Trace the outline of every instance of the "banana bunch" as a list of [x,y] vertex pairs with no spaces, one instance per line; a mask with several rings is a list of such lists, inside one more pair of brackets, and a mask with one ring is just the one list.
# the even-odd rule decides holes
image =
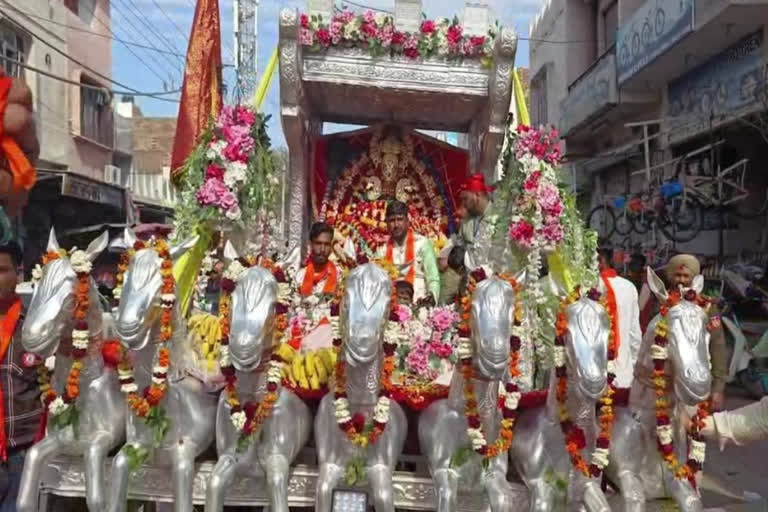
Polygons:
[[199,354],[206,362],[206,367],[208,371],[213,371],[217,360],[219,356],[218,344],[221,336],[221,328],[219,320],[217,316],[206,313],[199,313],[191,316],[188,322],[189,331],[194,334],[195,339],[199,346]]
[[[302,354],[297,352],[286,344],[282,344],[278,351],[287,363],[283,367],[283,376],[291,385],[302,389],[317,390],[327,384],[336,364],[336,352],[331,348],[325,348],[314,351],[309,351]],[[293,351],[290,359],[284,357],[288,350]]]

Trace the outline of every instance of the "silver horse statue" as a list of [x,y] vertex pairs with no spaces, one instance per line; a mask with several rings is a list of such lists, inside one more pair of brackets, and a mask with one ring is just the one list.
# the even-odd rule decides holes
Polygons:
[[[170,428],[159,446],[154,446],[153,433],[143,420],[129,412],[127,422],[127,441],[138,450],[148,450],[150,460],[157,464],[170,466],[174,493],[174,512],[193,512],[192,496],[195,471],[194,459],[213,442],[217,396],[206,392],[201,382],[190,376],[187,370],[191,359],[186,327],[177,303],[173,311],[173,336],[169,343],[171,362],[166,393],[161,403],[170,419]],[[137,250],[124,277],[124,288],[115,321],[115,329],[125,348],[133,352],[134,360],[134,379],[140,390],[150,383],[156,350],[154,341],[158,338],[161,322],[162,260],[153,247]],[[113,459],[109,507],[110,512],[123,512],[126,507],[131,458],[124,449]],[[170,248],[171,257],[176,260],[196,243],[196,238]],[[125,241],[128,248],[134,245],[136,237],[130,229],[125,230]]]
[[[531,494],[530,512],[541,512],[550,511],[565,498],[558,489],[557,481],[567,482],[568,509],[579,510],[582,505],[590,512],[609,512],[610,507],[602,490],[600,481],[586,477],[573,468],[560,425],[556,393],[557,385],[557,376],[554,370],[550,374],[550,380],[546,406],[520,410],[510,453],[511,460]],[[604,308],[597,302],[585,296],[567,306],[568,332],[566,342],[566,365],[568,389],[566,406],[571,420],[585,432],[586,446],[594,448],[599,428],[596,416],[596,403],[607,387],[607,355],[610,330],[610,319]],[[555,285],[552,290],[561,297],[566,293]],[[584,456],[588,458],[592,450],[584,450]]]
[[[71,424],[64,428],[49,427],[45,437],[27,452],[17,500],[17,509],[22,512],[37,511],[40,472],[58,453],[84,457],[86,481],[86,500],[89,510],[101,512],[106,504],[106,483],[104,473],[106,455],[123,441],[125,433],[125,408],[116,371],[104,365],[102,358],[102,317],[96,283],[91,278],[90,283],[87,322],[91,337],[80,378],[80,393],[74,405],[80,415],[76,430]],[[52,383],[54,389],[61,390],[66,381],[72,360],[58,352],[61,341],[71,339],[74,321],[73,317],[77,279],[70,260],[63,257],[46,263],[42,270],[42,277],[35,287],[22,330],[21,342],[25,350],[35,354],[42,360],[55,355],[56,362]],[[107,246],[108,234],[104,233],[90,244],[84,252],[88,260],[93,261]],[[47,247],[48,252],[59,252],[60,248],[52,228]]]
[[[655,327],[662,318],[658,314],[650,324],[643,339],[635,369],[635,378],[631,387],[629,407],[617,408],[608,476],[620,487],[626,510],[636,512],[644,511],[646,499],[673,497],[683,512],[700,512],[703,507],[699,494],[688,481],[675,478],[660,458],[657,447],[655,403],[656,399],[652,379],[653,366],[651,351],[655,336]],[[706,327],[708,319],[706,313],[697,303],[682,299],[678,304],[670,308],[667,314],[668,361],[665,368],[669,381],[673,383],[666,396],[672,424],[675,450],[678,460],[684,463],[687,459],[687,435],[680,419],[682,408],[695,406],[709,397],[711,382],[709,355],[709,334]],[[663,281],[648,267],[648,286],[662,304],[669,298]],[[704,283],[703,277],[699,275],[694,278],[691,289],[700,294]]]
[[[223,510],[225,493],[236,474],[266,478],[271,512],[288,512],[288,485],[290,465],[309,439],[312,423],[311,412],[302,400],[288,389],[283,388],[270,416],[255,435],[255,439],[242,454],[237,451],[239,433],[232,424],[226,391],[221,394],[217,414],[216,442],[219,458],[207,484],[206,512],[219,512]],[[260,400],[265,395],[270,355],[278,340],[273,340],[273,326],[277,293],[277,283],[271,272],[261,267],[251,267],[240,276],[232,296],[230,341],[229,346],[230,359],[237,373],[237,386],[241,402]]]
[[[481,457],[473,452],[467,461],[457,467],[452,462],[453,456],[471,444],[467,432],[468,424],[465,412],[464,379],[460,371],[454,371],[448,399],[436,401],[420,414],[418,425],[418,433],[421,450],[427,460],[436,490],[439,512],[456,511],[458,488],[480,488],[485,491],[492,511],[497,512],[514,510],[509,495],[510,487],[506,479],[508,466],[506,453],[491,459],[487,468],[483,468]],[[509,374],[510,341],[514,319],[515,293],[511,284],[493,275],[478,284],[472,298],[471,320],[472,342],[474,347],[473,364],[476,377],[474,385],[478,406],[478,411],[486,437],[489,441],[498,438],[502,417],[497,407],[500,385]]]
[[[386,272],[376,265],[370,263],[358,267],[351,271],[347,277],[341,311],[343,350],[341,356],[346,364],[346,391],[352,413],[362,413],[370,423],[378,398],[380,387],[379,378],[383,357],[383,333],[389,314],[392,284]],[[364,449],[359,448],[348,441],[336,422],[333,392],[322,398],[315,420],[315,438],[319,464],[319,474],[316,493],[316,510],[320,512],[330,512],[332,503],[332,492],[345,473],[345,466],[359,456],[363,456],[367,479],[372,489],[375,512],[394,512],[394,497],[392,481],[394,467],[403,448],[407,432],[407,422],[404,412],[395,401],[391,401],[389,420],[385,430],[376,442]]]

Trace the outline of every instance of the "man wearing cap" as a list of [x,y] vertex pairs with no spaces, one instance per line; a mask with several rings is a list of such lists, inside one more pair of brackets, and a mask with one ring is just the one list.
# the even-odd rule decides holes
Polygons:
[[397,200],[389,201],[386,211],[385,219],[390,236],[388,243],[380,248],[377,253],[377,257],[388,261],[398,268],[403,279],[414,287],[414,299],[417,305],[435,305],[440,295],[440,277],[435,250],[430,240],[414,232],[410,227],[408,209],[406,204]]
[[[714,410],[719,410],[723,409],[725,396],[724,392],[728,373],[728,358],[726,341],[717,307],[710,302],[706,309],[710,319],[707,325],[710,335],[710,343],[709,347],[712,371],[712,381],[711,396]],[[671,291],[692,286],[693,278],[700,273],[700,263],[695,256],[687,254],[679,254],[670,259],[664,269],[667,286]],[[641,313],[641,326],[644,332],[652,319],[658,313],[658,305],[651,293],[647,283],[645,283],[641,291],[639,301]]]
[[493,226],[486,214],[490,208],[492,187],[486,185],[484,176],[479,172],[468,177],[461,189],[460,198],[462,204],[466,210],[467,215],[463,221],[459,230],[457,244],[465,246],[466,250],[466,261],[468,269],[474,269],[481,265],[483,261],[487,260],[488,255],[479,254],[482,250],[487,250],[491,247],[485,247],[490,241]]

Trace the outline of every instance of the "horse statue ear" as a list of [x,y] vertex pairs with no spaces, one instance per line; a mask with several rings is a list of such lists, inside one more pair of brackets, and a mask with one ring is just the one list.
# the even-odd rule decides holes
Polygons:
[[55,228],[52,226],[49,235],[48,243],[47,248],[47,252],[59,252],[60,248],[55,232]]
[[697,274],[693,279],[691,288],[698,294],[699,294],[703,291],[705,282],[704,276],[700,274]]
[[171,246],[170,251],[170,255],[172,260],[176,261],[180,258],[196,245],[200,238],[197,234],[196,236],[191,237],[184,241],[180,244]]
[[516,273],[514,277],[518,284],[523,284],[526,282],[527,278],[527,271],[524,267],[523,269]]
[[109,232],[105,231],[98,237],[89,244],[85,252],[88,259],[92,262],[97,258],[99,254],[105,250],[109,242]]
[[557,276],[551,272],[547,274],[547,283],[549,287],[551,294],[555,297],[561,298],[565,297],[568,293],[565,284],[558,279]]
[[138,240],[134,232],[131,228],[127,227],[124,230],[124,234],[123,239],[126,249],[131,249]]
[[649,265],[647,268],[647,276],[648,284],[649,288],[654,295],[662,302],[667,300],[669,296],[665,285],[661,278],[660,278]]
[[299,246],[296,246],[288,252],[284,259],[283,259],[277,263],[277,266],[295,276],[299,269],[301,262],[301,251]]
[[225,244],[223,254],[224,258],[231,262],[231,261],[238,260],[239,256],[234,246],[229,239]]

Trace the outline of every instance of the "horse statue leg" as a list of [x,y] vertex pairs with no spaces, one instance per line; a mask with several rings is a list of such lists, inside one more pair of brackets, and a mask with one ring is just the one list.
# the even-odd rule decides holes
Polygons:
[[395,512],[392,481],[393,473],[388,465],[382,463],[378,463],[366,469],[367,473],[372,490],[375,512]]
[[[129,457],[122,448],[113,459],[110,478],[111,482],[107,512],[125,512],[127,509],[127,501],[128,481],[131,470],[131,462]],[[147,450],[151,447],[141,443],[131,443],[138,450]]]
[[680,480],[673,478],[669,478],[668,483],[670,491],[678,506],[681,512],[702,512],[703,508],[703,505],[701,500],[697,493],[687,481]]
[[530,492],[529,512],[548,512],[554,509],[557,499],[557,492],[550,483],[546,482],[544,478],[535,478],[537,479],[525,482]]
[[332,493],[338,483],[344,475],[344,468],[336,464],[330,462],[321,464],[317,482],[315,510],[319,512],[330,512],[332,505]]
[[41,469],[47,465],[51,458],[64,448],[64,442],[55,436],[46,436],[41,441],[30,448],[27,453],[22,473],[16,507],[19,512],[37,512],[39,489],[39,482]]
[[182,439],[174,448],[172,454],[174,482],[174,491],[175,497],[174,512],[194,512],[193,499],[193,488],[195,472],[194,463],[197,450],[196,444]]
[[455,470],[448,468],[440,468],[433,472],[433,479],[437,500],[437,511],[442,512],[448,512],[456,509],[457,502],[459,475]]
[[584,506],[588,512],[611,512],[611,508],[604,493],[601,488],[599,482],[592,480],[586,483],[584,487],[583,498],[583,502]]
[[85,450],[84,455],[84,460],[86,480],[86,501],[89,511],[100,511],[104,510],[107,504],[107,500],[104,475],[104,465],[106,457],[112,446],[112,436],[105,432],[99,432],[93,436]]
[[[506,478],[506,464],[495,463],[497,467],[492,469],[486,477],[486,490],[491,510],[494,512],[512,512],[513,508],[513,503],[509,496],[510,486]],[[503,454],[498,457],[506,457],[506,454]]]
[[268,457],[265,462],[266,470],[266,478],[270,503],[269,512],[289,512],[288,501],[288,485],[290,464],[288,458],[281,454],[273,454]]
[[646,500],[644,487],[642,482],[635,471],[625,470],[618,473],[618,483],[625,506],[625,512],[644,512]]
[[225,494],[234,479],[236,473],[237,465],[236,455],[231,453],[220,456],[212,472],[206,488],[206,495],[205,512],[223,512]]

